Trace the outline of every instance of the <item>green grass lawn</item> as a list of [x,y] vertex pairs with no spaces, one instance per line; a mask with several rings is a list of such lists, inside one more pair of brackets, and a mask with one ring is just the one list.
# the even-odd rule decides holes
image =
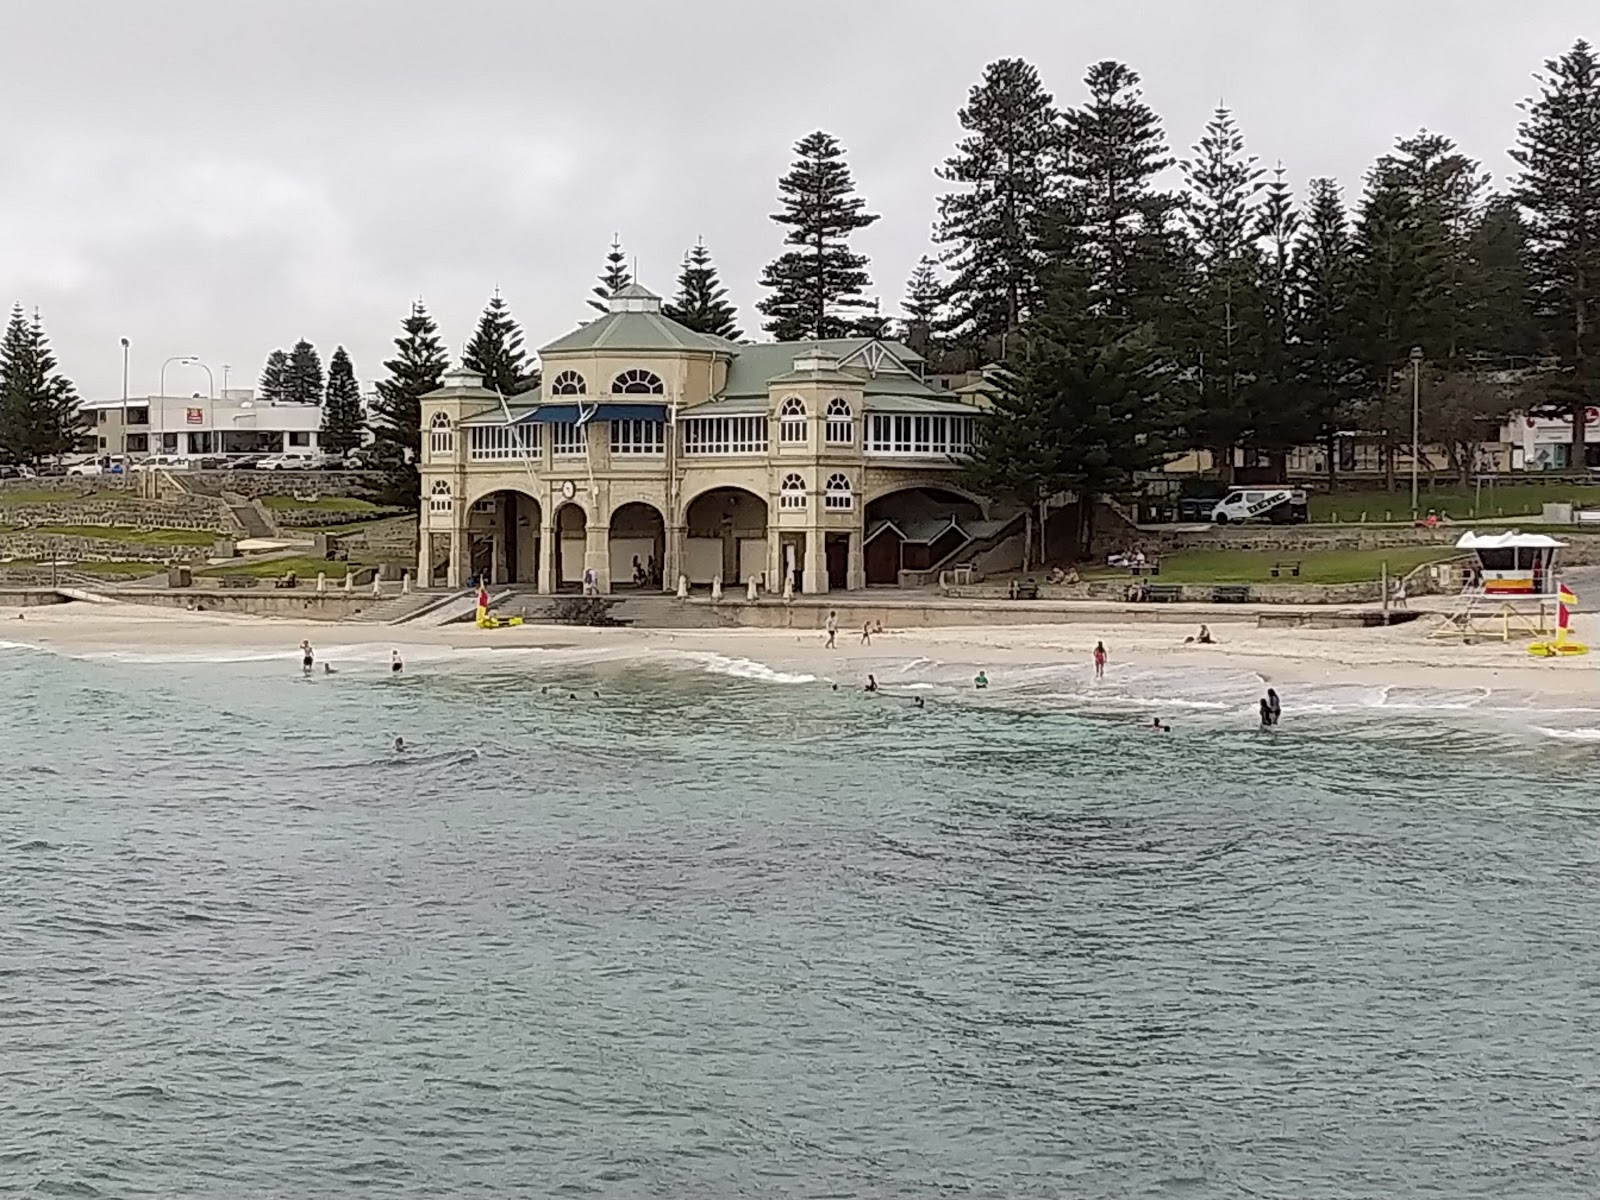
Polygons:
[[73,501],[80,499],[80,494],[70,491],[21,487],[0,487],[0,506],[12,505],[20,506]]
[[[144,577],[164,573],[167,565],[156,562],[117,561],[91,561],[58,566],[62,573],[74,572],[84,574],[109,577]],[[27,568],[39,570],[49,570],[48,563],[41,564],[33,560],[18,560],[0,564],[0,568]]]
[[100,538],[136,544],[167,546],[210,546],[222,536],[211,531],[168,529],[138,530],[130,527],[78,525],[39,525],[32,527],[31,532],[50,536]]
[[[1425,563],[1458,557],[1459,552],[1447,546],[1380,550],[1322,550],[1294,553],[1224,549],[1184,550],[1161,556],[1161,575],[1141,577],[1152,583],[1304,583],[1329,584],[1378,581],[1386,564],[1390,577],[1402,576]],[[1275,580],[1270,573],[1274,563],[1301,563],[1301,575],[1297,578],[1285,575]],[[1087,578],[1129,579],[1126,569],[1098,568],[1085,574]]]
[[291,571],[303,582],[314,583],[318,572],[327,574],[330,585],[343,580],[347,568],[358,571],[363,567],[375,565],[370,562],[337,562],[307,555],[278,558],[207,568],[197,573],[205,576],[248,575],[260,578],[278,578]]
[[[1481,492],[1458,487],[1419,490],[1418,504],[1422,516],[1430,509],[1456,521],[1540,513],[1543,503],[1572,502],[1585,505],[1600,505],[1600,486],[1547,485],[1522,483],[1483,487]],[[1372,491],[1313,494],[1308,498],[1312,522],[1358,522],[1364,518],[1370,522],[1392,521],[1406,523],[1411,520],[1409,485],[1394,492]]]
[[305,510],[315,510],[338,513],[375,513],[380,511],[380,506],[361,498],[336,496],[320,497],[314,500],[301,499],[290,496],[267,496],[261,498],[261,504],[270,510],[284,511]]

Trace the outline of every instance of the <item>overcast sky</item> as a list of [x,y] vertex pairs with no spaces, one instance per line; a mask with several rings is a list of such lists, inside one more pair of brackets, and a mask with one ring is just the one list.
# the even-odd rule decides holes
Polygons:
[[[915,259],[927,249],[939,184],[932,173],[960,135],[956,113],[988,60],[1015,55],[1033,61],[1061,104],[1079,103],[1085,66],[1112,57],[1136,68],[1176,150],[1186,154],[1219,100],[1233,109],[1255,155],[1285,163],[1296,186],[1325,173],[1358,190],[1364,168],[1399,136],[1425,126],[1453,137],[1504,184],[1519,101],[1533,91],[1531,73],[1583,35],[1600,41],[1600,8],[1570,0],[1515,5],[1489,0],[1167,0],[853,0],[781,5],[760,0],[444,0],[0,0],[0,298],[40,308],[64,366],[87,399],[121,394],[121,336],[132,339],[131,394],[153,393],[164,358],[196,353],[235,385],[254,385],[267,351],[307,336],[326,356],[343,342],[364,384],[376,377],[411,298],[424,297],[456,356],[491,290],[500,286],[535,347],[577,324],[614,230],[651,288],[670,295],[683,249],[703,235],[734,294],[747,335],[758,331],[756,279],[782,238],[768,218],[795,140],[819,127],[838,136],[878,223],[858,237],[886,312],[894,312]],[[170,367],[168,392],[205,390],[203,371]]]

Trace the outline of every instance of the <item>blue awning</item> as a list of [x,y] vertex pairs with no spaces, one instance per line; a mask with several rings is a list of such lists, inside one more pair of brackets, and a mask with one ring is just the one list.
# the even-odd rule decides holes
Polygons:
[[[582,413],[592,421],[614,421],[637,420],[665,422],[667,415],[667,405],[660,403],[601,403],[597,405],[582,405]],[[543,404],[517,419],[516,424],[541,423],[574,423],[580,418],[579,404]]]

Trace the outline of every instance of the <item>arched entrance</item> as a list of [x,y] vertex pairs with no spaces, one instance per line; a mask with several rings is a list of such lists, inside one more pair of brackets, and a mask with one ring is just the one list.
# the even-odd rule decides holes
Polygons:
[[665,522],[661,513],[653,505],[642,502],[632,502],[621,505],[613,512],[609,527],[609,555],[610,579],[613,590],[624,587],[660,590],[663,584],[665,548]]
[[568,503],[557,510],[554,521],[556,540],[554,570],[554,590],[581,590],[584,573],[587,547],[587,515],[580,505]]
[[718,575],[727,588],[749,579],[764,577],[767,568],[768,505],[764,499],[745,489],[718,486],[692,499],[685,512],[685,532],[682,571],[693,585],[708,585]]
[[977,502],[955,490],[913,485],[876,498],[865,507],[863,562],[865,580],[868,585],[890,586],[898,584],[901,570],[927,570],[980,534],[983,511]]
[[487,494],[472,505],[467,518],[469,545],[469,572],[472,578],[497,584],[516,583],[537,584],[540,544],[541,506],[534,496],[511,489],[504,489]]

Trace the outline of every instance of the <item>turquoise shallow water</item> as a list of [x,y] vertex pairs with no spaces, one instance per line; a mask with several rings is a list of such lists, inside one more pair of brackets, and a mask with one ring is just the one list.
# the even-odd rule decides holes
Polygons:
[[623,671],[517,656],[418,662],[398,681],[373,668],[302,681],[288,659],[228,663],[85,661],[0,649],[0,1194],[129,1197],[745,1196],[824,1197],[1574,1197],[1600,1194],[1599,793],[1592,746],[1481,721],[1467,729],[1420,704],[1380,722],[1330,713],[1267,736],[1198,708],[1169,736],[1143,733],[1121,707],[1073,712],[1042,679],[983,701],[935,692],[926,710],[700,659]]

